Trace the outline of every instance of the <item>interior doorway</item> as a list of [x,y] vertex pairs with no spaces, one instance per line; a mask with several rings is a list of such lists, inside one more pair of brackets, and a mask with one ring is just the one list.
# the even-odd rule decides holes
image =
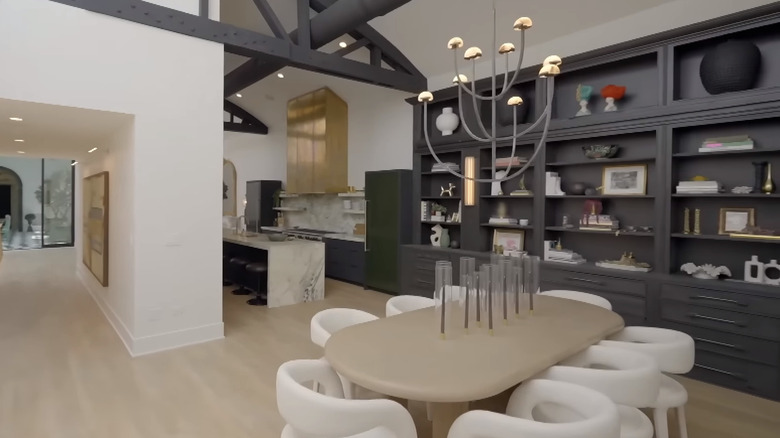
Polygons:
[[6,215],[11,215],[11,185],[0,185],[0,218],[5,218]]

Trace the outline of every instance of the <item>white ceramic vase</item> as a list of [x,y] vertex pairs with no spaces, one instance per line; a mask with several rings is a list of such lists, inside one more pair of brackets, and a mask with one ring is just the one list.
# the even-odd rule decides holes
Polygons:
[[459,116],[453,112],[453,107],[444,107],[442,114],[439,115],[436,120],[436,125],[437,129],[441,131],[443,136],[447,136],[452,135],[454,131],[459,125]]

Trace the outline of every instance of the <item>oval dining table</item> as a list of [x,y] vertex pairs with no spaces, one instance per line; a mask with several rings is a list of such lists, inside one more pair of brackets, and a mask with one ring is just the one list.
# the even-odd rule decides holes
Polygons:
[[495,322],[492,336],[484,324],[477,328],[473,322],[469,330],[458,329],[448,333],[445,339],[441,339],[434,308],[427,308],[348,327],[334,333],[325,344],[325,358],[336,371],[355,384],[396,399],[429,402],[433,438],[445,438],[454,420],[469,409],[469,403],[499,395],[570,356],[622,329],[625,323],[618,314],[597,306],[573,300],[537,295],[534,299],[534,312],[510,316],[507,322],[500,319]]

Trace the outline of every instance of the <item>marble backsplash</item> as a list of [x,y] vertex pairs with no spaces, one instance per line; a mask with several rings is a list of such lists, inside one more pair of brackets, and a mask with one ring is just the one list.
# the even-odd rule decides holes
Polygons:
[[344,200],[351,200],[351,210],[365,211],[365,200],[361,198],[349,197],[339,197],[335,194],[314,194],[282,198],[282,207],[305,208],[303,212],[282,212],[286,222],[285,227],[296,227],[307,228],[351,234],[356,223],[365,223],[365,214],[346,213],[343,203]]

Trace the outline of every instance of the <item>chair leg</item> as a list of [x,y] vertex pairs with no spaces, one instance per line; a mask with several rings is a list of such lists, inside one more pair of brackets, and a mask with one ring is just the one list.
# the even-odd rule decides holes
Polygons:
[[315,381],[314,383],[313,381],[313,386],[312,388],[314,392],[319,393],[319,382]]
[[667,412],[667,408],[655,408],[654,411],[655,438],[669,438],[668,425]]
[[688,438],[687,430],[687,426],[685,414],[684,406],[680,406],[676,408],[677,410],[677,415],[679,424],[680,438]]

